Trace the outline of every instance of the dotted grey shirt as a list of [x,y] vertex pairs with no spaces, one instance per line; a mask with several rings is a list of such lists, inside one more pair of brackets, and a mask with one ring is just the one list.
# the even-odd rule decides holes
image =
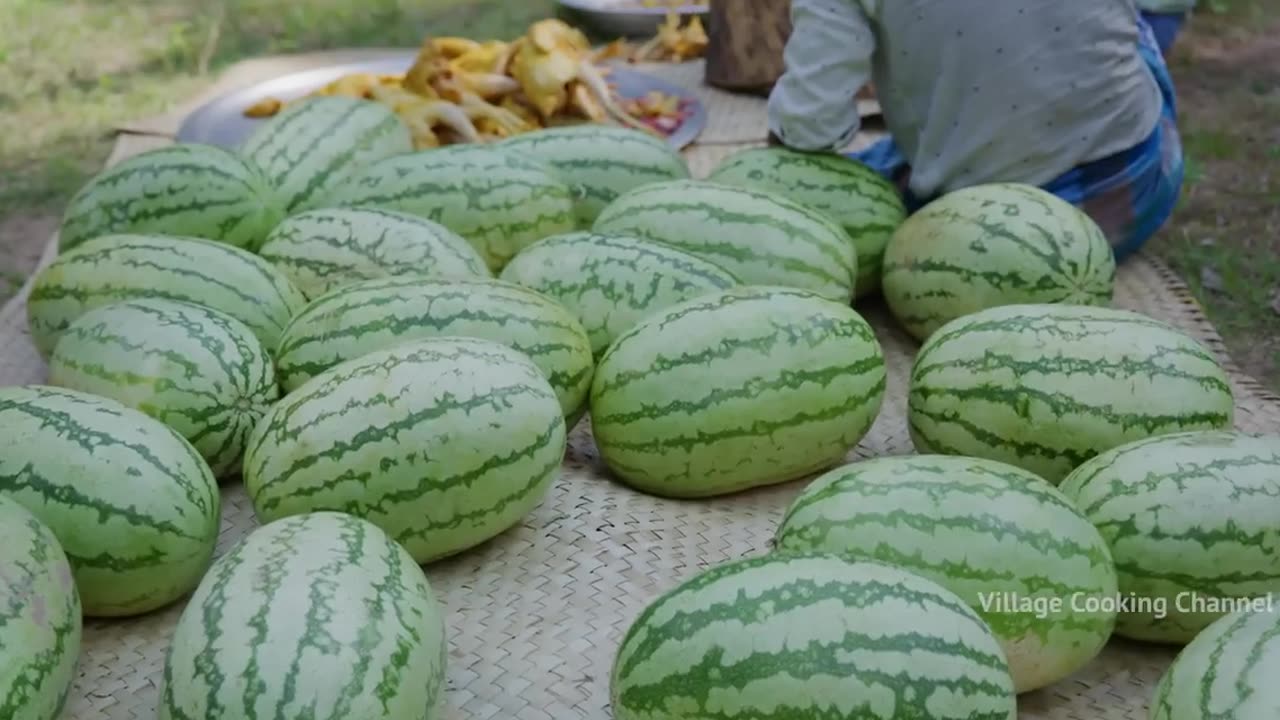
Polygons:
[[786,71],[771,94],[769,112],[771,129],[784,144],[800,150],[834,150],[847,146],[861,127],[853,98],[869,79],[874,81],[887,126],[912,168],[911,190],[921,198],[986,182],[1024,182],[1041,186],[1078,165],[1134,147],[1149,135],[1159,120],[1162,100],[1154,76],[1139,55],[1136,0],[792,0],[794,33],[786,49]]

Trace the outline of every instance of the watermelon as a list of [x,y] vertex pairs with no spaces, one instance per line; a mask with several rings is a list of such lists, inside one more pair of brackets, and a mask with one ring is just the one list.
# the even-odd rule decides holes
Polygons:
[[868,323],[851,308],[799,289],[761,286],[733,289],[703,296],[656,313],[619,337],[598,363],[590,398],[592,428],[603,460],[622,481],[645,492],[672,497],[706,497],[797,479],[840,462],[869,430],[881,407],[886,387],[886,369],[881,349]]
[[956,320],[940,329],[922,346],[913,366],[909,396],[909,426],[917,450],[922,453],[982,457],[1022,467],[1056,484],[1076,467],[1107,449],[1148,437],[1186,431],[1230,428],[1234,415],[1234,402],[1226,374],[1209,350],[1171,326],[1135,313],[1087,306],[1024,305],[996,307]]
[[272,408],[251,437],[244,465],[244,482],[259,519],[265,522],[315,511],[345,511],[373,522],[406,547],[418,563],[426,563],[471,548],[514,526],[540,503],[557,475],[566,446],[566,426],[556,394],[540,371],[525,355],[495,342],[470,338],[443,338],[402,344],[340,364],[306,382]]
[[517,255],[502,271],[501,278],[533,289],[555,300],[575,313],[589,335],[593,354],[598,358],[617,337],[650,314],[698,296],[735,287],[740,284],[733,275],[710,262],[668,246],[628,237],[581,232],[552,237],[534,244]]
[[1061,492],[1029,472],[997,462],[948,456],[880,457],[834,470],[811,484],[791,505],[776,535],[776,548],[783,553],[827,552],[893,565],[936,582],[961,598],[990,626],[1002,646],[1018,692],[1032,691],[1064,679],[1091,661],[1105,646],[1115,625],[1116,570],[1105,541]]
[[160,720],[188,720],[196,718],[348,718],[364,720],[438,720],[443,717],[442,702],[447,646],[441,606],[422,572],[404,550],[373,525],[347,514],[317,513],[275,522],[254,530],[214,564],[181,615],[165,659],[159,705]]
[[1016,702],[1007,663],[988,627],[961,599],[929,580],[883,564],[849,561],[831,554],[759,557],[730,563],[703,572],[652,602],[626,632],[614,662],[611,679],[612,710],[616,720],[719,720],[730,718],[766,720],[1015,720]]
[[631,129],[599,125],[577,125],[552,128],[520,134],[500,143],[498,148],[547,164],[574,191],[576,219],[580,227],[589,228],[603,208],[623,193],[649,183],[690,178],[689,169],[683,157],[663,140],[648,133]]
[[1111,548],[1118,568],[1121,597],[1128,598],[1117,621],[1117,633],[1133,639],[1179,644],[1187,642],[1215,620],[1230,612],[1230,600],[1280,595],[1280,436],[1259,437],[1230,432],[1191,432],[1152,438],[1118,447],[1084,464],[1064,482],[1062,489],[1099,529]]
[[237,471],[248,433],[279,395],[272,359],[248,327],[228,315],[198,305],[156,298],[146,298],[99,307],[80,317],[62,334],[49,361],[49,384],[111,398],[156,418],[178,432],[195,446],[218,478]]
[[883,291],[892,313],[911,334],[922,341],[948,321],[988,308],[1004,305],[1060,303],[1074,305],[1110,306],[1117,267],[1109,241],[1095,222],[1081,210],[1049,193],[1025,184],[991,184],[958,190],[940,198],[914,214],[894,234],[885,254]]
[[75,673],[82,635],[81,606],[67,558],[52,531],[18,503],[0,496],[0,603],[0,717],[9,720],[56,720],[60,715]]
[[441,224],[467,239],[479,252],[491,270],[498,271],[521,249],[545,237],[575,229],[573,189],[554,176],[548,165],[488,146],[456,145],[384,159],[353,175],[329,194],[324,205],[339,207],[374,207],[411,213]]
[[832,220],[818,212],[777,194],[701,181],[688,180],[651,184],[624,194],[603,210],[593,228],[598,233],[628,235],[672,245],[721,266],[744,282],[755,285],[789,286],[813,291],[833,300],[847,302],[852,298],[857,269],[856,255],[847,233]]
[[71,564],[85,615],[103,617],[135,616],[168,605],[194,588],[210,562],[219,528],[220,497],[213,474],[194,448],[174,431],[150,417],[112,400],[70,390],[40,386],[0,388],[0,494],[20,503],[54,531]]
[[1151,707],[1150,720],[1272,720],[1280,716],[1280,688],[1275,681],[1280,665],[1280,615],[1272,600],[1249,603],[1245,608],[1215,622],[1195,638],[1180,654],[1158,684]]
[[100,236],[122,234],[157,234],[200,237],[254,250],[285,214],[284,203],[263,170],[255,164],[219,147],[197,144],[179,144],[148,151],[130,158],[98,174],[72,198],[62,218],[59,235],[59,249],[62,253]]
[[258,127],[241,146],[240,153],[263,170],[277,189],[287,212],[291,214],[311,207],[349,175],[378,160],[414,151],[413,141],[408,128],[390,108],[381,104],[360,99],[337,96],[312,98],[290,105]]
[[449,336],[482,338],[507,345],[527,356],[544,373],[556,393],[566,417],[577,417],[584,407],[594,367],[589,340],[579,321],[565,308],[530,289],[493,279],[441,278],[394,278],[362,282],[327,294],[308,305],[287,327],[276,356],[281,380],[287,390],[293,390],[337,364],[409,341]]
[[867,166],[838,155],[807,153],[774,147],[747,149],[732,155],[713,171],[708,180],[722,184],[758,189],[777,193],[825,214],[843,227],[853,243],[857,257],[856,296],[866,296],[879,288],[885,249],[893,232],[902,224],[907,214],[902,198],[894,186]]
[[227,314],[250,328],[268,351],[273,351],[288,320],[307,303],[304,297],[278,270],[256,255],[222,244],[191,238],[123,235],[98,238],[58,257],[36,276],[27,306],[28,322],[34,345],[47,358],[60,336],[77,318],[96,307],[139,298],[161,298],[203,305]]
[[259,253],[286,276],[308,297],[313,299],[330,291],[362,280],[404,275],[463,275],[488,277],[492,275],[483,259],[467,241],[439,224],[409,214],[373,209],[325,209],[306,212],[288,218],[272,231]]

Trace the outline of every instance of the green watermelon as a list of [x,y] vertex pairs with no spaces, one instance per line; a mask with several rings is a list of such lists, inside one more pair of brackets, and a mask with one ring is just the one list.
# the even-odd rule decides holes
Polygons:
[[287,212],[293,213],[310,208],[349,175],[378,160],[413,151],[413,141],[408,128],[390,108],[378,103],[348,97],[319,97],[292,104],[257,128],[240,148],[240,154],[262,168],[278,190]]
[[1015,720],[1016,702],[1007,663],[988,627],[959,597],[928,580],[888,566],[819,554],[755,558],[726,564],[699,574],[651,603],[625,633],[613,667],[611,681],[612,712],[616,720],[907,720]]
[[576,418],[584,408],[594,367],[587,333],[569,310],[532,290],[499,280],[476,278],[394,278],[361,282],[335,291],[314,301],[292,321],[284,333],[276,356],[281,380],[287,390],[292,390],[337,364],[410,341],[448,336],[475,337],[507,345],[527,356],[548,377],[566,417]]
[[248,327],[226,314],[190,303],[154,298],[146,298],[99,307],[78,318],[61,336],[49,361],[49,384],[115,399],[155,418],[182,434],[203,456],[217,477],[236,473],[248,433],[279,395],[272,359]]
[[373,209],[327,209],[305,212],[288,218],[272,231],[259,253],[287,276],[308,297],[314,299],[330,291],[362,280],[405,275],[457,275],[490,277],[492,273],[477,252],[466,240],[439,224],[409,214]]
[[740,284],[732,274],[705,260],[668,246],[623,236],[604,235],[583,232],[551,237],[522,250],[502,271],[501,278],[533,289],[557,301],[575,313],[589,334],[593,354],[598,358],[618,336],[652,313],[701,295],[732,288]]
[[324,206],[349,207],[373,207],[410,213],[439,223],[467,239],[480,253],[492,271],[498,271],[521,249],[545,237],[575,229],[573,189],[554,176],[548,165],[488,146],[457,145],[386,158],[353,175],[327,197]]
[[222,148],[197,144],[178,144],[145,152],[121,162],[97,175],[72,198],[64,214],[59,233],[59,250],[64,252],[100,236],[122,234],[157,234],[200,237],[250,249],[256,248],[285,214],[284,203],[260,167]]
[[894,315],[913,336],[923,340],[947,322],[984,309],[1003,305],[1056,303],[1107,307],[1111,304],[1116,268],[1115,257],[1105,234],[1089,216],[1072,205],[1036,187],[1018,184],[993,184],[967,188],[947,194],[914,214],[897,230],[886,250],[883,281],[884,295]]
[[363,720],[438,720],[443,717],[442,702],[447,646],[442,610],[427,580],[405,551],[375,526],[346,514],[317,513],[271,523],[252,532],[215,563],[187,605],[174,631],[164,665],[159,712],[159,720],[190,720],[196,718],[347,718]]
[[63,332],[85,312],[104,305],[140,298],[161,298],[203,305],[231,316],[250,328],[268,351],[273,351],[288,320],[307,303],[304,297],[284,275],[258,256],[223,244],[190,238],[125,235],[98,238],[60,256],[37,275],[27,306],[28,322],[35,346],[46,358]]
[[76,670],[82,635],[81,607],[68,560],[52,531],[18,503],[0,495],[0,625],[0,718],[7,720],[56,720],[60,715]]
[[52,529],[70,561],[85,615],[101,617],[134,616],[168,605],[193,589],[210,563],[219,528],[220,498],[214,476],[194,448],[177,433],[142,413],[109,399],[69,390],[38,386],[0,388],[0,495],[19,502]]
[[753,188],[777,193],[823,213],[841,225],[852,240],[857,256],[856,296],[864,296],[879,289],[885,249],[893,232],[902,224],[907,215],[902,198],[893,185],[864,164],[837,155],[809,153],[775,147],[747,149],[732,155],[713,171],[708,180],[722,184]]
[[420,564],[468,550],[515,525],[539,504],[556,478],[566,446],[566,426],[556,394],[538,368],[525,355],[495,342],[470,338],[443,338],[402,344],[336,366],[300,386],[272,409],[253,433],[245,459],[244,482],[259,519],[265,522],[288,516],[326,510],[352,513],[375,523],[403,545]]
[[1069,676],[1095,658],[1108,641],[1115,624],[1116,569],[1105,541],[1061,492],[1025,470],[990,461],[946,456],[882,457],[837,469],[816,480],[793,502],[777,533],[776,548],[783,553],[829,552],[893,565],[938,583],[964,600],[991,627],[1006,654],[1018,693],[1045,687]]
[[1157,686],[1150,714],[1151,720],[1272,720],[1280,716],[1280,688],[1275,681],[1280,668],[1280,615],[1272,600],[1249,602],[1245,608],[1217,621],[1202,632],[1183,650]]
[[602,457],[618,478],[639,490],[670,497],[706,497],[797,479],[840,462],[869,430],[880,409],[886,387],[886,371],[881,349],[869,325],[853,309],[804,290],[763,286],[739,288],[703,296],[656,313],[619,337],[599,361],[590,396],[592,428]]
[[911,435],[919,452],[980,457],[1020,466],[1056,484],[1079,465],[1102,452],[1131,441],[1183,431],[1230,428],[1234,417],[1234,402],[1226,374],[1209,350],[1171,326],[1135,313],[1087,306],[1022,305],[993,308],[953,321],[933,334],[918,353],[911,375],[909,417]]
[[672,245],[721,266],[744,282],[756,285],[790,286],[813,291],[833,300],[849,302],[858,272],[855,251],[846,232],[832,220],[818,212],[776,194],[701,181],[688,180],[651,184],[624,194],[603,210],[593,228],[598,233],[628,235]]
[[690,178],[689,169],[683,157],[662,139],[638,130],[600,125],[578,125],[552,128],[517,135],[500,143],[498,148],[547,164],[574,191],[577,223],[584,228],[589,228],[603,208],[623,193],[649,183]]
[[1128,598],[1118,619],[1117,633],[1138,640],[1183,644],[1230,610],[1228,600],[1280,594],[1280,436],[1257,437],[1231,432],[1192,432],[1153,438],[1115,448],[1084,464],[1064,482],[1062,489],[1097,527],[1110,546],[1118,568],[1121,597]]

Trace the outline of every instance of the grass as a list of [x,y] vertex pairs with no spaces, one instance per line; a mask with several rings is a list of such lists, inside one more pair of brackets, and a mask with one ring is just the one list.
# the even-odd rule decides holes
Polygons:
[[[552,9],[552,0],[61,0],[0,0],[0,101],[0,300],[12,293],[35,260],[63,203],[100,167],[111,147],[111,127],[125,120],[160,112],[205,87],[223,67],[254,55],[354,46],[414,46],[427,34],[510,37]],[[1185,277],[1245,369],[1280,392],[1280,120],[1280,39],[1280,20],[1272,10],[1276,0],[1206,0],[1173,58],[1188,165],[1186,192],[1173,221],[1152,243],[1153,249]]]

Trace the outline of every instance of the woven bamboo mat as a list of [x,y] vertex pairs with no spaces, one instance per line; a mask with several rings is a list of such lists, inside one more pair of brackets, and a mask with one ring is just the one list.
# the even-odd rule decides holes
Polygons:
[[[768,551],[772,534],[784,508],[801,489],[800,483],[708,501],[668,501],[641,495],[611,482],[597,457],[586,421],[572,435],[563,475],[546,501],[519,526],[474,551],[425,569],[447,608],[450,645],[446,717],[462,720],[539,720],[608,719],[608,672],[620,636],[650,599],[707,566]],[[152,720],[163,659],[172,627],[181,611],[181,604],[139,619],[87,623],[78,673],[65,716],[79,720]],[[1090,666],[1066,682],[1020,698],[1021,717],[1028,720],[1145,720],[1149,698],[1173,651],[1116,641]],[[1183,329],[1217,352],[1229,367],[1239,406],[1238,427],[1252,432],[1280,432],[1280,401],[1231,366],[1221,341],[1183,284],[1157,261],[1142,255],[1126,263],[1119,272],[1116,305],[1148,314]],[[889,397],[874,429],[850,458],[912,453],[905,422],[905,389],[915,344],[893,325],[883,307],[873,304],[861,308],[877,330],[889,365]],[[762,103],[739,98],[723,108],[710,90],[706,95],[726,144],[699,143],[687,152],[696,175],[706,174],[725,154],[763,139]],[[0,311],[0,385],[44,382],[46,371],[25,330],[25,290]],[[239,483],[225,487],[220,553],[255,526],[252,510]],[[154,135],[122,134],[111,162],[165,143],[178,115],[134,124]],[[688,82],[698,82],[686,66],[663,73]],[[247,75],[269,76],[275,66],[259,60]]]

